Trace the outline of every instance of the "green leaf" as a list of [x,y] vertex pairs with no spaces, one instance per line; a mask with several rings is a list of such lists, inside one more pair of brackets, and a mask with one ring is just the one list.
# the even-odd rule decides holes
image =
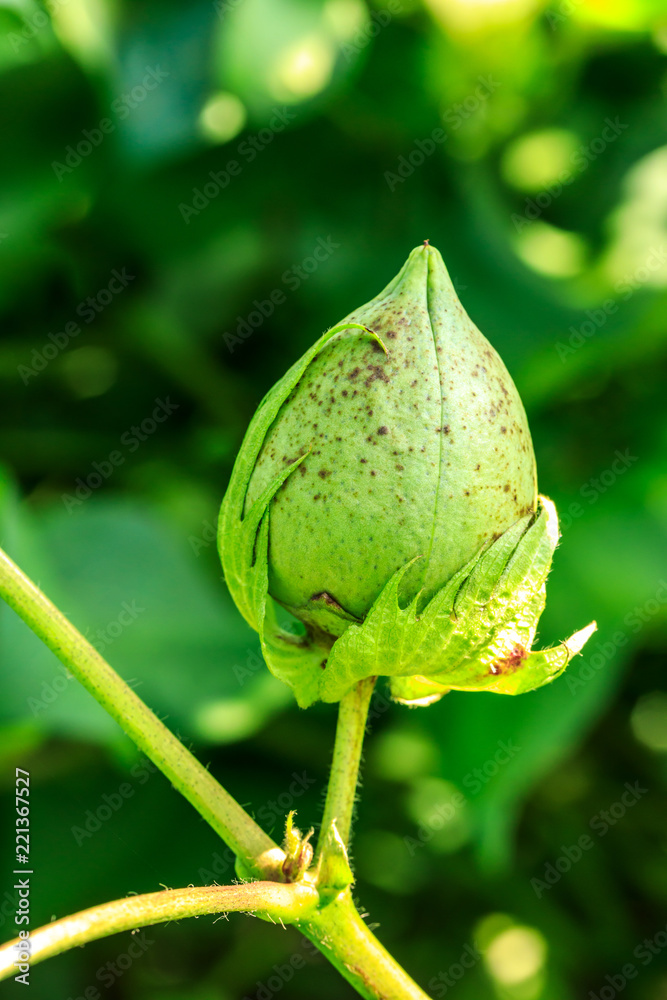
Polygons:
[[[222,743],[249,736],[285,705],[290,694],[264,670],[259,642],[238,614],[220,584],[193,555],[184,535],[167,525],[149,506],[92,498],[70,515],[61,504],[32,512],[28,505],[15,503],[12,488],[0,481],[0,535],[2,544],[130,683],[138,684],[138,693],[175,728],[193,738]],[[116,745],[124,740],[117,726],[80,685],[68,675],[50,651],[6,605],[0,601],[0,657],[9,667],[0,672],[0,725],[13,725],[27,716],[46,737],[54,735]]]

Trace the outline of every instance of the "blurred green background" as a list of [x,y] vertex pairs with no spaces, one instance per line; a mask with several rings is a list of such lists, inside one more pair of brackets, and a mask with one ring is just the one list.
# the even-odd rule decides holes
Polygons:
[[[318,821],[336,721],[331,705],[301,712],[259,661],[256,640],[226,596],[213,541],[217,511],[244,428],[265,391],[323,330],[378,292],[425,237],[442,251],[465,307],[505,360],[526,403],[536,449],[541,491],[556,500],[564,528],[539,639],[546,646],[596,617],[600,632],[557,684],[521,698],[453,693],[426,711],[390,706],[380,690],[373,710],[355,844],[357,895],[383,941],[430,994],[467,1000],[667,999],[667,697],[664,662],[667,616],[667,318],[667,9],[663,0],[398,0],[368,7],[364,0],[133,0],[6,0],[0,4],[0,380],[0,541],[139,692],[274,836],[291,807],[304,827]],[[0,611],[0,737],[6,840],[0,921],[2,938],[13,936],[11,836],[15,766],[32,773],[32,926],[120,895],[233,878],[228,851],[165,780],[150,770],[106,716],[5,606]],[[228,922],[203,919],[151,929],[136,948],[129,934],[107,939],[34,968],[32,1000],[222,1000],[353,996],[350,988],[295,932],[234,916]]]

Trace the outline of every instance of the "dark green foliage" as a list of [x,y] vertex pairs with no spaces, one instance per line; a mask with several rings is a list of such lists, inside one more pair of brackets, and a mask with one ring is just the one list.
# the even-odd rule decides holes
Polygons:
[[[258,660],[258,642],[225,593],[213,540],[218,508],[244,430],[262,395],[332,322],[375,294],[425,237],[441,250],[466,310],[504,360],[524,400],[535,446],[540,491],[556,501],[563,529],[537,644],[548,647],[595,617],[601,629],[560,681],[518,699],[455,693],[419,715],[376,696],[355,843],[357,893],[384,943],[431,994],[466,1000],[576,1000],[603,992],[629,962],[639,971],[620,992],[628,1000],[662,1000],[667,994],[667,949],[645,961],[643,948],[666,928],[665,839],[665,644],[667,619],[666,334],[667,299],[665,41],[648,4],[565,3],[480,31],[450,12],[487,10],[478,4],[395,2],[350,32],[355,5],[293,1],[50,3],[56,31],[29,5],[0,9],[0,461],[0,542],[223,781],[276,837],[292,807],[303,830],[318,822],[333,736],[334,712],[328,705],[301,712]],[[30,768],[34,852],[33,925],[132,891],[234,879],[228,851],[159,774],[145,771],[116,727],[6,608],[0,608],[0,755],[8,816],[14,766]],[[207,918],[148,931],[146,952],[126,966],[130,936],[110,938],[35,968],[30,1000],[73,1000],[94,986],[105,1000],[220,1000],[349,996],[348,988],[296,933],[237,916],[215,924]],[[541,934],[549,949],[536,982],[501,993],[487,960],[475,962],[459,983],[454,972],[467,947],[499,939],[498,913]],[[224,144],[203,139],[197,121],[204,103],[219,90],[235,95],[246,107],[247,126]],[[306,36],[320,75],[334,46],[332,77],[317,93],[291,104],[279,90],[315,79],[276,58]],[[532,886],[586,835],[593,842],[551,888]],[[618,820],[623,796],[637,781],[643,790]],[[0,896],[11,886],[11,858],[5,854]],[[227,99],[225,123],[231,129],[239,105]]]

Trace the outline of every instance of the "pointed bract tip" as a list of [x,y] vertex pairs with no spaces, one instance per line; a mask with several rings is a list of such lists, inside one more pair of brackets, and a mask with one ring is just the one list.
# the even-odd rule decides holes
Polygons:
[[568,651],[570,658],[580,652],[585,644],[597,629],[597,624],[594,620],[589,625],[575,633],[567,640],[564,643]]

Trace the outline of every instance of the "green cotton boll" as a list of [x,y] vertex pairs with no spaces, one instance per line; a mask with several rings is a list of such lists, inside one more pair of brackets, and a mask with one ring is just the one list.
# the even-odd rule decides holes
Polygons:
[[438,250],[426,244],[414,250],[398,275],[379,295],[340,322],[361,324],[373,331],[385,346],[350,329],[339,332],[313,361],[280,410],[267,435],[248,486],[246,511],[286,466],[305,455],[296,472],[285,481],[272,500],[269,533],[269,594],[296,616],[338,636],[352,618],[362,620],[393,573],[411,559],[420,558],[403,580],[401,596],[408,599],[421,590],[426,601],[483,546],[536,507],[536,473],[531,439],[522,402],[502,360],[463,310]]
[[[534,456],[523,405],[503,363],[463,310],[438,251],[426,244],[413,250],[402,270],[381,294],[325,333],[281,378],[262,401],[245,435],[221,510],[218,542],[225,578],[237,606],[260,637],[264,658],[272,672],[291,687],[302,708],[317,700],[336,702],[359,680],[380,675],[389,677],[392,698],[410,705],[427,705],[453,689],[518,695],[556,679],[595,629],[594,623],[551,650],[530,651],[545,598],[545,583],[559,536],[556,511],[550,500],[537,496]],[[302,632],[279,625],[278,603],[302,622]]]

